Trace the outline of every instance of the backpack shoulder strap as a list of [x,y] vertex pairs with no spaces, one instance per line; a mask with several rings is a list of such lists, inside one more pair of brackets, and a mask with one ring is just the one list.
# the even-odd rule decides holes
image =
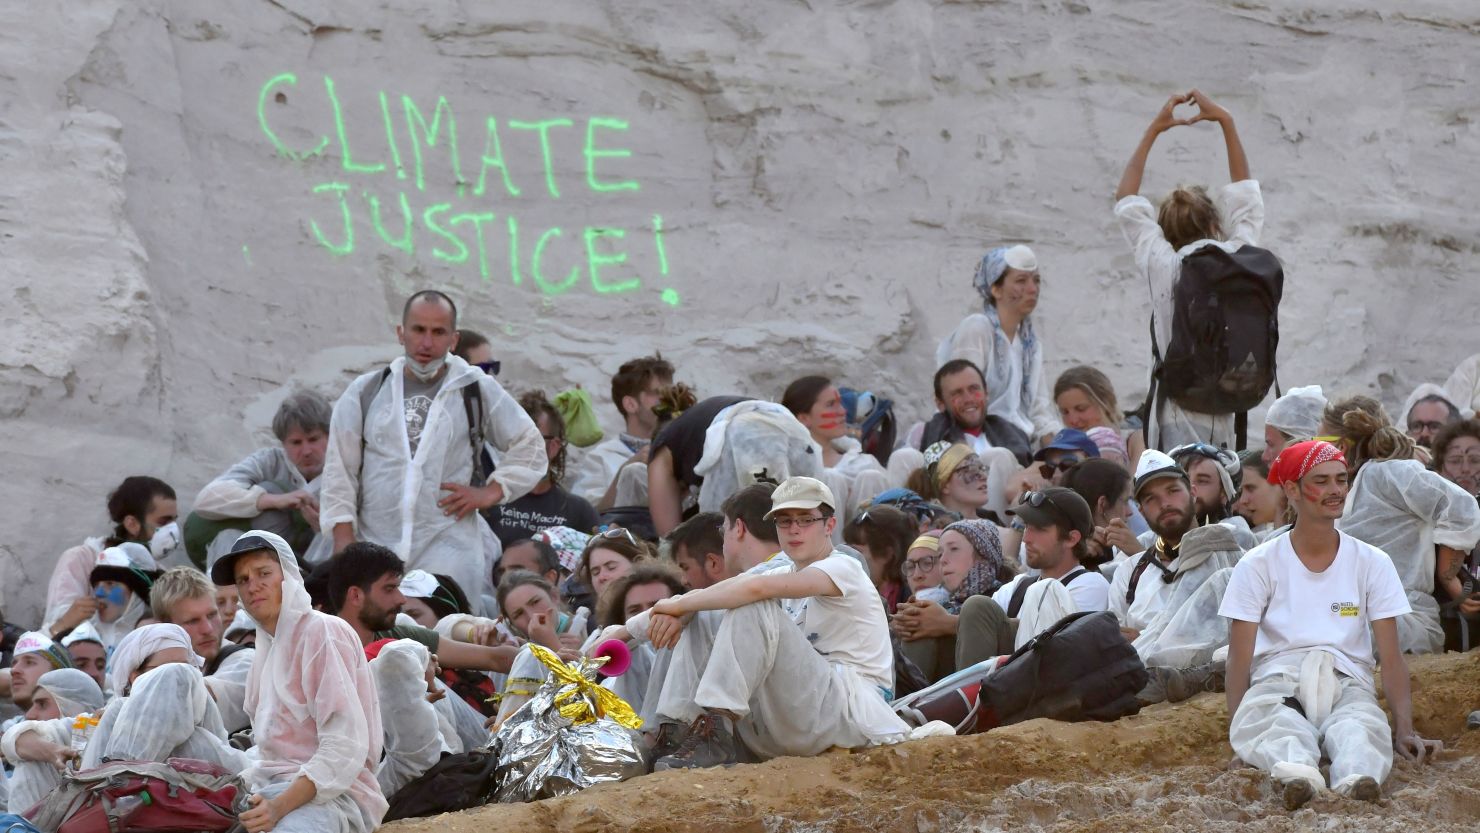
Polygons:
[[363,463],[366,446],[366,438],[365,427],[369,407],[390,376],[391,370],[388,365],[378,375],[374,382],[365,386],[360,393],[361,419],[360,444],[361,448],[360,469],[356,476],[363,475]]
[[1154,551],[1149,547],[1140,557],[1131,574],[1126,594],[1126,606],[1133,604],[1139,580],[1149,566],[1151,559],[1155,558]]
[[1089,570],[1082,566],[1073,570],[1060,578],[1060,582],[1066,586],[1082,576],[1088,574]]
[[472,383],[463,387],[462,398],[469,429],[469,439],[472,457],[472,485],[480,487],[483,485],[488,473],[483,470],[484,422],[483,418],[484,408],[479,382],[475,379]]
[[1027,576],[1018,582],[1010,598],[1006,614],[1010,618],[1016,618],[1021,609],[1028,588],[1043,576]]

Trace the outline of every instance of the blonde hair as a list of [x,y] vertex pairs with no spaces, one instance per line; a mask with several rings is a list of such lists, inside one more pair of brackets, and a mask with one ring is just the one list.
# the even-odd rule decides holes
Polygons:
[[1371,397],[1358,395],[1327,406],[1322,421],[1340,438],[1347,460],[1349,471],[1354,474],[1367,462],[1412,458],[1415,443],[1407,434],[1395,426],[1381,404]]
[[203,573],[192,567],[178,566],[165,571],[152,585],[149,593],[151,614],[161,623],[171,623],[170,610],[177,603],[185,599],[202,598],[215,599],[216,587]]
[[1217,208],[1203,185],[1192,186],[1179,186],[1163,199],[1158,210],[1158,223],[1168,243],[1176,250],[1188,244],[1203,239],[1222,239],[1221,223]]
[[1063,393],[1072,389],[1082,390],[1095,405],[1101,409],[1107,425],[1112,428],[1117,427],[1122,417],[1118,410],[1118,400],[1109,378],[1101,371],[1093,367],[1081,365],[1068,368],[1057,378],[1053,390],[1053,397],[1055,401]]

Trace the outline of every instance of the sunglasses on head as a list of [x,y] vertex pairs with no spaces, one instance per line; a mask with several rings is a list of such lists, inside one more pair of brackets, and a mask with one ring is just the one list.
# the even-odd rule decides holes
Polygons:
[[1068,517],[1068,515],[1054,500],[1052,496],[1044,492],[1034,490],[1025,493],[1019,505],[1025,505],[1035,508],[1040,508],[1047,504],[1051,506],[1061,515]]
[[641,546],[629,530],[621,527],[614,526],[603,530],[598,533],[599,538],[614,540],[624,538],[635,547]]

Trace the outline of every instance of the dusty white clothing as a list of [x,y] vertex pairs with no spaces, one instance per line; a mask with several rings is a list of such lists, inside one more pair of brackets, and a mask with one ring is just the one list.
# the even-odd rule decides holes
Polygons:
[[401,639],[385,645],[370,665],[375,680],[385,740],[384,755],[377,768],[376,777],[383,793],[388,797],[436,764],[444,751],[451,751],[443,737],[437,711],[427,699],[426,669],[431,657],[426,648],[413,640]]
[[[998,357],[993,323],[989,317],[977,312],[964,318],[952,333],[939,343],[936,356],[937,368],[955,359],[965,359],[977,366],[988,380],[999,378],[998,363],[1006,364],[1005,384],[989,384],[988,412],[1012,423],[1032,440],[1056,433],[1063,427],[1058,417],[1057,408],[1050,394],[1043,366],[1043,352],[1040,333],[1040,347],[1035,353],[1030,367],[1025,359],[1021,337],[1007,339],[1008,355]],[[1023,401],[1024,372],[1028,377],[1029,401]]]
[[22,721],[5,730],[3,743],[0,747],[6,760],[13,766],[13,774],[7,779],[8,795],[6,800],[8,812],[22,813],[35,806],[60,783],[60,773],[50,762],[21,760],[14,747],[21,734],[34,731],[44,740],[62,746],[70,746],[72,717],[63,717],[45,721]]
[[1320,425],[1328,403],[1319,384],[1289,389],[1271,404],[1266,414],[1265,423],[1293,439],[1302,441],[1321,434]]
[[[316,817],[328,807],[337,821],[331,828],[366,833],[377,828],[388,806],[374,774],[380,760],[384,737],[374,682],[358,637],[346,621],[313,610],[293,553],[284,540],[269,532],[253,530],[275,547],[283,574],[282,605],[274,635],[259,626],[256,635],[256,654],[247,680],[245,707],[252,717],[255,746],[251,765],[243,774],[250,788],[263,793],[270,787],[284,789],[301,775],[313,782],[317,791],[315,799],[285,819]],[[276,831],[307,829],[280,823]],[[423,434],[423,449],[435,434]]]
[[223,661],[213,674],[205,677],[205,684],[214,697],[227,733],[235,733],[251,726],[251,717],[245,710],[246,686],[255,655],[255,649],[249,647],[234,652]]
[[104,539],[100,537],[87,538],[83,543],[65,550],[59,557],[48,583],[42,631],[50,634],[51,628],[75,601],[91,596],[93,592],[90,580],[90,574],[104,548]]
[[[1304,654],[1294,656],[1295,664],[1285,666],[1255,682],[1245,694],[1230,723],[1230,743],[1238,757],[1246,763],[1272,773],[1277,779],[1304,778],[1318,789],[1325,787],[1318,768],[1323,749],[1329,758],[1331,785],[1340,789],[1359,777],[1368,775],[1381,784],[1391,771],[1393,753],[1389,724],[1370,684],[1323,668],[1314,671],[1329,678],[1321,681],[1308,680],[1301,672]],[[1332,689],[1333,703],[1324,718],[1314,722],[1286,703],[1288,698],[1297,697],[1314,684]],[[1302,706],[1309,715],[1312,705],[1302,700]]]
[[186,649],[192,667],[199,669],[204,662],[194,651],[190,636],[178,625],[163,623],[154,623],[140,628],[127,634],[108,658],[107,671],[109,686],[116,695],[123,696],[128,688],[130,675],[145,664],[152,655],[162,650],[180,648]]
[[1434,547],[1441,544],[1467,553],[1480,542],[1480,504],[1462,488],[1413,460],[1368,462],[1359,469],[1348,494],[1344,514],[1336,523],[1339,530],[1382,551],[1391,559],[1413,612],[1399,619],[1399,642],[1404,653],[1442,652],[1444,639],[1437,603],[1432,595],[1435,587],[1436,555]]
[[753,400],[744,400],[721,410],[712,421],[705,434],[704,452],[693,472],[704,479],[699,494],[700,511],[719,511],[723,501],[738,490],[754,484],[756,476],[763,471],[778,482],[794,476],[820,477],[822,473],[820,454],[806,428],[784,407],[776,403]]
[[802,634],[813,649],[829,662],[848,666],[859,679],[886,690],[892,689],[894,684],[893,658],[887,620],[881,600],[868,572],[855,559],[835,551],[803,569],[817,569],[828,575],[842,595],[836,596],[817,596],[806,599],[797,619]]
[[1443,385],[1452,400],[1469,417],[1480,411],[1480,352],[1463,360],[1456,368]]
[[1022,648],[1025,644],[1069,615],[1078,612],[1068,587],[1057,581],[1038,581],[1029,587],[1024,596],[1023,604],[1018,613],[1018,624],[1014,641],[1014,649]]
[[1188,668],[1209,663],[1218,649],[1229,645],[1229,621],[1217,614],[1232,576],[1232,567],[1218,565],[1236,563],[1239,553],[1226,553],[1229,557],[1207,562],[1179,577],[1174,583],[1166,605],[1132,644],[1147,667]]
[[[1107,609],[1110,582],[1099,572],[1091,568],[1075,577],[1069,584],[1064,585],[1074,605],[1075,612],[1100,611]],[[1005,612],[1008,608],[1012,597],[1021,582],[1034,578],[1025,572],[998,588],[992,595],[993,599]]]
[[206,689],[200,671],[187,663],[170,663],[150,670],[133,681],[130,696],[115,698],[108,704],[81,760],[81,769],[96,767],[105,759],[130,759],[163,762],[172,756],[207,760],[233,772],[241,772],[248,764],[248,755],[229,746],[219,712]]
[[[1156,342],[1164,354],[1171,340],[1173,309],[1172,291],[1180,276],[1183,257],[1210,244],[1232,253],[1245,245],[1258,245],[1264,220],[1264,207],[1259,182],[1251,179],[1228,184],[1219,189],[1216,198],[1222,229],[1229,236],[1223,241],[1203,239],[1174,250],[1166,239],[1157,221],[1157,210],[1150,201],[1139,195],[1124,196],[1113,208],[1123,234],[1131,246],[1138,271],[1148,283]],[[1182,444],[1199,441],[1229,447],[1234,447],[1234,418],[1232,414],[1211,415],[1187,411],[1168,399],[1148,426],[1148,448],[1168,449]]]
[[464,411],[462,388],[478,384],[483,404],[482,426],[486,441],[501,452],[499,465],[489,480],[502,486],[504,504],[523,496],[545,476],[547,463],[542,436],[525,411],[494,379],[456,356],[447,356],[444,380],[430,404],[415,455],[411,454],[403,405],[405,356],[390,362],[390,374],[370,403],[369,414],[361,414],[361,391],[378,381],[381,370],[365,374],[352,382],[334,406],[320,502],[321,534],[330,538],[337,523],[353,523],[357,539],[386,545],[405,561],[407,568],[449,575],[472,594],[484,586],[485,567],[490,561],[475,511],[458,521],[436,505],[446,494],[439,485],[444,482],[466,484],[471,480],[473,460],[469,440],[470,426]]
[[[1136,580],[1134,600],[1127,604],[1126,597],[1131,585],[1131,579],[1143,554],[1138,554],[1118,562],[1110,586],[1107,609],[1114,613],[1124,629],[1144,630],[1163,609],[1170,594],[1170,585],[1163,580],[1163,573],[1153,565],[1148,565]],[[1166,567],[1175,570],[1176,564],[1175,559]],[[1154,541],[1156,537],[1153,533],[1146,533]]]
[[605,494],[623,464],[633,456],[634,452],[619,433],[583,450],[568,491],[586,500],[595,506]]
[[[203,487],[196,497],[191,511],[210,521],[241,520],[244,525],[227,541],[214,541],[210,548],[209,561],[227,552],[241,532],[254,528],[264,528],[281,533],[287,530],[252,522],[265,513],[256,505],[261,496],[268,493],[279,494],[300,490],[306,491],[318,499],[323,477],[308,481],[291,461],[281,446],[259,449],[237,463]],[[332,556],[332,537],[318,534],[303,556],[304,562],[314,566]],[[278,513],[286,521],[288,513]],[[219,538],[232,531],[225,529]]]
[[62,668],[43,673],[37,681],[36,687],[49,693],[63,716],[74,716],[81,713],[91,713],[101,711],[105,703],[104,694],[94,679],[84,672],[74,668]]
[[[840,519],[835,533],[840,536],[844,525],[858,514],[860,505],[865,505],[880,493],[890,488],[889,476],[885,469],[872,454],[864,453],[858,440],[850,437],[842,437],[832,441],[833,449],[843,454],[834,466],[823,468],[819,477],[829,488],[840,505],[834,508]],[[818,447],[819,460],[823,459],[822,450]]]
[[1300,561],[1287,534],[1247,552],[1235,567],[1218,614],[1226,618],[1258,623],[1251,678],[1255,683],[1296,666],[1310,650],[1331,652],[1336,670],[1370,688],[1375,661],[1370,622],[1400,616],[1411,611],[1391,560],[1381,551],[1342,532],[1336,558],[1326,570],[1314,574]]
[[[737,716],[736,729],[740,740],[763,760],[784,755],[815,755],[833,746],[854,748],[872,744],[893,743],[905,739],[909,729],[886,704],[888,689],[860,676],[850,664],[828,660],[811,646],[783,607],[774,600],[766,600],[724,612],[693,697],[698,708],[724,710]],[[882,605],[878,606],[879,619],[883,619]],[[882,646],[888,648],[887,635]]]

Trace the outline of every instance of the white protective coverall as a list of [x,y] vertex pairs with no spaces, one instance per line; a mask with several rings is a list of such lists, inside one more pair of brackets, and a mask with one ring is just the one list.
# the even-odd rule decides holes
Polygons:
[[478,384],[483,407],[482,426],[485,441],[498,451],[498,466],[488,479],[502,486],[504,504],[522,497],[545,476],[547,462],[542,435],[523,408],[493,378],[454,355],[447,356],[444,379],[429,408],[414,457],[411,453],[404,412],[405,356],[392,360],[389,375],[371,400],[368,414],[361,414],[361,392],[380,382],[380,369],[361,376],[351,383],[334,406],[320,502],[321,535],[331,537],[338,523],[353,523],[357,540],[376,542],[393,550],[410,568],[452,576],[470,596],[476,596],[490,579],[485,568],[497,556],[487,551],[486,523],[476,511],[457,521],[436,504],[447,495],[440,483],[470,484],[473,456],[462,388]]
[[1451,401],[1456,403],[1463,413],[1468,417],[1480,412],[1480,352],[1463,360],[1445,382],[1443,386]]
[[256,655],[248,678],[245,705],[253,716],[254,745],[251,764],[243,774],[250,789],[268,799],[283,793],[299,776],[309,779],[316,787],[316,797],[278,822],[274,833],[368,833],[378,827],[388,806],[374,773],[379,766],[384,738],[374,682],[359,639],[347,621],[314,611],[293,553],[284,540],[269,532],[252,530],[275,546],[283,575],[282,603],[274,634],[259,626],[256,635]]
[[[233,652],[223,660],[213,673],[205,677],[205,684],[213,696],[228,734],[251,727],[251,717],[245,709],[246,685],[255,656],[255,648],[247,647]],[[237,613],[244,614],[244,610]]]
[[1377,702],[1372,676],[1375,665],[1370,622],[1402,615],[1408,608],[1390,560],[1383,553],[1343,534],[1336,560],[1321,574],[1312,574],[1302,565],[1285,535],[1248,552],[1236,566],[1219,613],[1222,617],[1258,623],[1248,689],[1230,722],[1230,743],[1241,761],[1269,772],[1279,782],[1303,778],[1318,792],[1327,785],[1318,768],[1323,751],[1330,760],[1331,786],[1344,793],[1363,775],[1382,783],[1392,767],[1392,738],[1386,715]]
[[[1227,240],[1197,240],[1176,250],[1169,244],[1157,220],[1157,208],[1140,194],[1124,197],[1114,206],[1114,213],[1125,237],[1131,246],[1138,271],[1148,283],[1156,342],[1164,356],[1170,344],[1173,324],[1173,290],[1180,277],[1183,257],[1210,244],[1232,253],[1246,245],[1259,245],[1265,213],[1259,182],[1251,179],[1228,184],[1220,188],[1215,199]],[[1185,410],[1168,398],[1149,422],[1147,447],[1166,450],[1187,443],[1202,441],[1215,446],[1234,447],[1234,414],[1205,414]]]
[[[318,499],[323,476],[309,482],[291,461],[282,447],[268,447],[257,450],[208,483],[198,494],[192,508],[194,513],[213,521],[239,519],[243,522],[238,530],[222,530],[208,548],[208,561],[212,562],[221,554],[227,552],[241,533],[253,527],[281,533],[288,532],[288,511],[272,510],[269,514],[258,508],[257,502],[264,493],[282,494],[303,489]],[[304,563],[316,565],[332,556],[332,537],[319,533],[304,554]],[[282,528],[258,521],[266,513],[269,519],[282,521]]]
[[23,812],[36,804],[59,783],[59,774],[50,762],[22,761],[16,751],[16,741],[27,731],[40,732],[43,739],[61,746],[70,746],[71,720],[80,714],[96,714],[104,708],[104,695],[94,680],[82,671],[67,668],[50,671],[38,678],[37,686],[51,694],[61,714],[59,719],[44,721],[23,721],[6,731],[0,743],[0,754],[13,765],[15,771],[9,782],[12,812]]
[[719,511],[723,501],[736,492],[756,482],[756,477],[762,473],[778,482],[797,476],[822,477],[821,451],[815,446],[807,429],[786,408],[776,403],[748,399],[724,409],[715,416],[706,432],[703,455],[693,471],[704,479],[699,492],[699,511]]
[[431,657],[426,647],[412,640],[402,639],[386,644],[370,665],[376,684],[385,738],[384,755],[375,774],[382,791],[388,797],[435,765],[444,753],[453,751],[443,733],[443,725],[434,706],[429,701],[425,675]]
[[1393,561],[1413,612],[1398,618],[1399,644],[1404,653],[1442,653],[1445,638],[1440,622],[1438,605],[1434,597],[1437,544],[1468,552],[1480,541],[1480,504],[1457,485],[1413,460],[1369,461],[1359,469],[1347,498],[1343,515],[1337,522],[1338,529],[1385,552]]
[[1176,576],[1165,592],[1162,608],[1145,626],[1133,644],[1147,667],[1188,668],[1211,662],[1214,651],[1228,644],[1229,624],[1218,612],[1232,569],[1245,551],[1238,544],[1233,530],[1223,524],[1213,524],[1189,531],[1183,538],[1178,557],[1172,566]]
[[90,581],[90,574],[105,546],[105,540],[101,537],[90,537],[80,544],[66,550],[59,556],[48,583],[42,631],[49,634],[51,628],[75,601],[91,596],[93,592]]

